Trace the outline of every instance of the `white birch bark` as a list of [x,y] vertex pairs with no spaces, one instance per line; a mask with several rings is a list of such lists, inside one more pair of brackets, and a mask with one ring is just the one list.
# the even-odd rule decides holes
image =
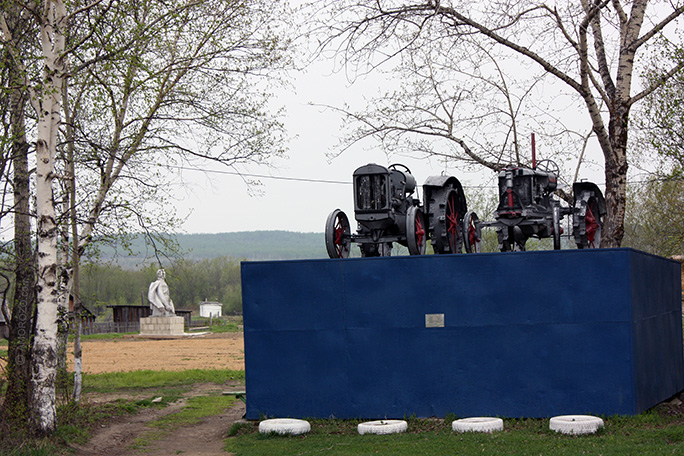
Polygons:
[[57,231],[53,193],[54,169],[58,130],[61,118],[60,100],[65,71],[64,53],[65,45],[64,30],[66,15],[64,3],[60,0],[46,0],[42,6],[41,41],[44,63],[43,78],[39,97],[34,97],[34,102],[38,115],[36,153],[36,203],[38,244],[37,312],[32,359],[31,400],[31,426],[36,434],[47,434],[54,430],[56,425],[55,382],[57,369],[57,343],[58,293],[57,272],[58,268],[57,249]]

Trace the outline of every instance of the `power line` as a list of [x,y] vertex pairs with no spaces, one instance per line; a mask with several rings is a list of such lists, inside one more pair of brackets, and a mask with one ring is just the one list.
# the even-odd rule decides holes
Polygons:
[[[265,179],[289,181],[312,183],[337,184],[340,185],[351,185],[352,181],[341,181],[321,179],[305,178],[282,176],[278,176],[230,171],[210,169],[195,167],[187,167],[176,165],[161,165],[166,167],[189,171],[193,171],[217,174],[230,175],[242,177],[247,177]],[[498,187],[491,185],[463,185],[463,188],[478,189],[495,189]],[[151,162],[147,164],[153,165]]]
[[350,185],[353,183],[349,181],[340,181],[320,179],[304,178],[258,174],[250,173],[245,173],[234,171],[217,170],[193,167],[190,168],[176,165],[163,165],[170,168],[174,168],[187,171],[195,171],[209,173],[228,175],[232,175],[242,177],[265,179],[301,182],[314,183],[335,184]]
[[[219,170],[193,167],[186,167],[178,165],[163,165],[165,167],[188,171],[194,171],[208,173],[263,179],[311,183],[333,184],[340,185],[351,185],[352,181],[342,181],[321,179],[305,178],[285,176],[276,176],[263,174],[245,173],[234,171]],[[673,180],[680,181],[682,178],[664,178],[659,178],[634,180],[628,180],[627,184],[643,184],[655,181],[661,181],[663,182]],[[494,185],[463,185],[463,188],[472,189],[499,189]],[[606,184],[603,182],[592,182],[600,186]],[[150,165],[157,165],[159,164],[147,163]]]

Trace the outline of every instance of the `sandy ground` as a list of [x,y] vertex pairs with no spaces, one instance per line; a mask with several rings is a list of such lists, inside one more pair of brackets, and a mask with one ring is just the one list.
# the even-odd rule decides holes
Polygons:
[[[83,372],[93,374],[108,372],[124,372],[138,370],[158,370],[177,371],[191,369],[221,369],[244,370],[244,345],[242,333],[221,333],[166,340],[144,338],[139,336],[128,336],[120,339],[108,340],[87,340],[82,343],[83,361]],[[73,345],[69,346],[68,370],[73,371]]]

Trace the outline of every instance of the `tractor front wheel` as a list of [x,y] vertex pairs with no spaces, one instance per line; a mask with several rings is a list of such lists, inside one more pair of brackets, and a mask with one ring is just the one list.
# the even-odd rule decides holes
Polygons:
[[328,217],[326,222],[325,235],[326,246],[327,252],[330,258],[348,258],[350,253],[351,239],[350,223],[345,213],[339,209],[335,209]]
[[408,209],[406,219],[406,228],[407,244],[410,255],[424,255],[426,250],[427,238],[424,217],[422,210],[415,206],[413,206]]
[[467,253],[479,253],[481,250],[481,231],[478,217],[476,213],[470,210],[465,216],[463,220],[463,243]]

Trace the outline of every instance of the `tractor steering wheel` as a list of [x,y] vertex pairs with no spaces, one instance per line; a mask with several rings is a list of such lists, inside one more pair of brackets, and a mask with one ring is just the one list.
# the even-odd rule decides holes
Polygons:
[[550,160],[540,160],[537,164],[536,169],[545,172],[553,174],[558,178],[560,171],[559,166],[554,161]]
[[413,174],[412,173],[409,168],[405,165],[397,163],[393,164],[388,165],[388,169],[392,170],[396,170],[398,166],[399,167],[400,167],[409,174]]

